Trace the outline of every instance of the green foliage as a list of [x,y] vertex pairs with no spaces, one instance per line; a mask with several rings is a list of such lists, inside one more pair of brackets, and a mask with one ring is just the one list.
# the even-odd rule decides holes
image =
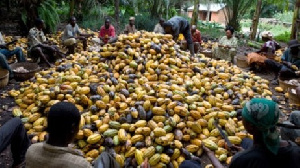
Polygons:
[[57,12],[59,16],[61,21],[66,22],[68,21],[69,17],[68,18],[69,12],[69,4],[64,1],[61,1],[57,6]]
[[293,17],[293,12],[291,11],[286,11],[282,13],[276,13],[274,16],[275,18],[283,22],[285,22],[292,23]]
[[45,21],[46,26],[50,31],[55,32],[57,24],[61,21],[60,20],[59,16],[57,12],[56,2],[53,0],[45,0],[43,1],[42,1],[38,8],[39,17]]
[[197,26],[200,31],[203,37],[204,36],[209,37],[214,39],[219,38],[220,38],[225,35],[224,31],[224,27],[217,23],[213,22],[199,21]]
[[139,15],[138,15],[134,18],[136,18],[135,23],[136,28],[139,30],[153,31],[155,26],[158,22],[158,18],[152,18],[149,13],[144,13]]
[[285,32],[274,37],[275,40],[278,41],[286,43],[288,43],[290,39],[290,35],[291,35],[290,31],[285,31]]

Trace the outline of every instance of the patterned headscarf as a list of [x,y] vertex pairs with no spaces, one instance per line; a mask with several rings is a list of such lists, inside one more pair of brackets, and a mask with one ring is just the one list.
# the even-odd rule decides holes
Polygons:
[[279,113],[280,113],[278,105],[273,101],[265,99],[260,98],[256,98],[246,103],[246,104],[242,112],[242,116],[244,119],[252,124],[262,133],[263,137],[263,141],[266,146],[268,150],[274,154],[277,154],[279,147],[279,134],[275,126],[278,121],[279,117]]

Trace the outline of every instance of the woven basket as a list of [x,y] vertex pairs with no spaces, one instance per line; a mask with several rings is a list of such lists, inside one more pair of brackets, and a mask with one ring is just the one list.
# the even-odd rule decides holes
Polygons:
[[212,51],[210,50],[201,50],[200,53],[204,55],[206,56],[204,57],[212,58]]
[[9,71],[5,69],[0,69],[0,88],[2,88],[6,86],[8,84],[9,80]]
[[300,96],[295,95],[297,94],[292,93],[292,89],[289,89],[288,94],[288,96],[290,104],[299,105],[300,105]]
[[[10,66],[14,74],[14,78],[18,81],[24,81],[29,79],[33,77],[34,77],[35,73],[39,71],[39,67],[38,64],[34,63],[24,62],[20,63],[15,63]],[[19,67],[24,67],[25,70],[26,68],[29,72],[24,73],[20,72],[14,72],[15,69]]]
[[299,86],[295,85],[289,84],[285,82],[284,81],[279,79],[279,86],[286,92],[290,91],[289,90],[297,88]]
[[245,68],[249,67],[247,60],[247,57],[245,56],[237,56],[236,58],[237,62],[237,66],[241,68]]

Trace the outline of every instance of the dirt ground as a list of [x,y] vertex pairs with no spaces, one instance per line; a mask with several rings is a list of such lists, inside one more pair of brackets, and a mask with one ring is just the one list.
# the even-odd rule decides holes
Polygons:
[[[12,108],[16,106],[14,99],[14,98],[11,97],[7,95],[7,91],[8,91],[12,89],[19,89],[21,85],[17,84],[9,84],[9,85],[1,89],[0,90],[0,127],[7,121],[12,118],[12,112],[11,114]],[[12,159],[10,149],[10,147],[8,147],[5,151],[0,154],[0,168],[8,168],[10,167],[12,163]]]

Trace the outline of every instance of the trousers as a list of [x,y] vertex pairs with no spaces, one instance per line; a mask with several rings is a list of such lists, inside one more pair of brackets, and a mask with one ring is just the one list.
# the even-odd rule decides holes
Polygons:
[[21,163],[25,160],[25,155],[27,150],[30,145],[30,141],[28,137],[25,129],[23,125],[21,120],[18,118],[13,118],[0,127],[0,153],[4,151],[9,145],[11,145],[11,149],[12,155],[14,161],[13,165],[17,165]]

